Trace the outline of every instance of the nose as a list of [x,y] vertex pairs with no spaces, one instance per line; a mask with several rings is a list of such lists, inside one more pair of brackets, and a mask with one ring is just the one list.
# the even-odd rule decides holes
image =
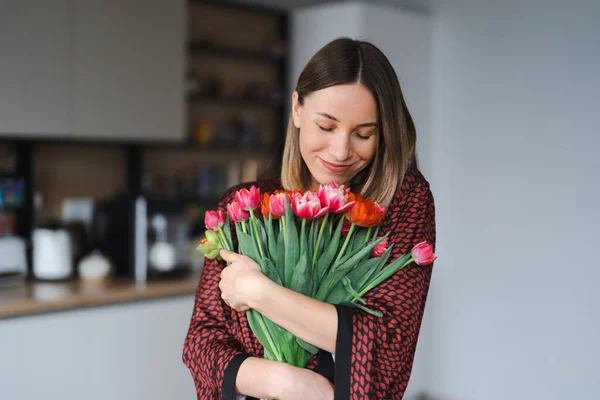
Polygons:
[[337,161],[343,161],[347,160],[350,156],[352,151],[350,141],[350,135],[346,135],[341,133],[332,136],[329,146],[329,151],[333,158]]

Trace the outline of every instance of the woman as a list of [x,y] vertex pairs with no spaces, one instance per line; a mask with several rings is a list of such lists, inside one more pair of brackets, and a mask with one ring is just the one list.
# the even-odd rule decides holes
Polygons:
[[[225,261],[207,260],[198,289],[190,328],[185,342],[183,358],[192,373],[199,399],[234,399],[241,394],[258,398],[295,399],[401,399],[408,383],[431,275],[431,266],[409,265],[366,295],[367,306],[383,313],[382,319],[346,306],[325,304],[282,287],[265,277],[257,264],[247,257],[224,251],[220,253]],[[318,51],[303,69],[292,97],[292,107],[284,152],[281,178],[254,182],[261,190],[271,192],[277,189],[317,189],[319,185],[332,182],[349,185],[352,191],[371,198],[388,208],[380,232],[390,234],[390,241],[394,246],[390,260],[395,259],[421,241],[435,242],[434,202],[428,183],[418,170],[415,153],[416,133],[394,70],[383,53],[370,43],[343,38],[333,41]],[[273,321],[321,350],[304,369],[262,359],[263,348],[251,332],[244,311],[254,308]],[[232,201],[235,191],[251,183],[232,188],[221,198],[220,209]]]

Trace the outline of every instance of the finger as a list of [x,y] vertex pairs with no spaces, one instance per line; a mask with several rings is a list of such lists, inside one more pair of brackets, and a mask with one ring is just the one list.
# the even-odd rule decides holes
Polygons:
[[226,250],[227,249],[221,249],[220,252],[221,257],[226,261],[230,263],[237,261],[242,259],[242,256],[234,252]]

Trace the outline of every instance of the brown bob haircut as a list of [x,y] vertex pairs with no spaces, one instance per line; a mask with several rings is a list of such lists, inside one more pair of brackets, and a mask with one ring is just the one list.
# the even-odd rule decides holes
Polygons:
[[[416,132],[414,124],[405,102],[395,71],[386,56],[375,46],[368,42],[344,38],[339,38],[327,44],[316,53],[305,66],[299,77],[296,88],[299,104],[304,105],[304,99],[313,92],[335,85],[359,83],[368,89],[374,98],[377,106],[378,130],[379,140],[375,155],[371,163],[352,178],[348,184],[353,192],[370,198],[382,205],[388,206],[402,181],[408,168],[417,164],[415,152],[416,142]],[[309,190],[311,182],[311,175],[301,155],[299,145],[299,130],[294,124],[290,113],[282,163],[281,178],[283,187],[289,191],[298,188]]]

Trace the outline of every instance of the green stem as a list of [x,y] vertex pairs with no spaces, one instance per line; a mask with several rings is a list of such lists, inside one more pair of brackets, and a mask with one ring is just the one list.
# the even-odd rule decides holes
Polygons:
[[371,232],[372,228],[373,227],[369,227],[368,229],[364,240],[364,244],[366,245],[370,237]]
[[260,327],[263,331],[271,348],[275,354],[277,358],[276,362],[277,361],[282,362],[284,361],[282,356],[275,344],[265,323],[263,319],[263,315],[254,310],[250,310],[250,312],[255,312],[257,322],[259,323]]
[[280,219],[280,233],[282,232],[284,236],[284,244],[285,244],[287,240],[285,224],[285,216],[281,216]]
[[[360,297],[362,297],[371,290],[379,284],[382,282],[376,282],[375,280],[359,293]],[[412,257],[404,263],[399,269],[398,267],[398,271],[405,267],[414,261],[414,257],[413,259]]]
[[332,266],[332,270],[336,265],[341,258],[345,251],[348,245],[349,241],[350,238],[354,230],[355,224],[351,222],[351,226],[345,240],[342,248]]
[[227,240],[224,235],[222,228],[219,228],[217,231],[220,238],[226,250],[231,251],[233,250],[229,248],[229,245]]
[[329,213],[326,213],[321,225],[319,233],[317,238],[316,247],[315,247],[312,261],[312,265],[313,269],[314,269],[319,248],[325,226],[327,222],[328,216],[329,218]]
[[261,257],[262,258],[264,258],[264,254],[261,243],[261,238],[258,232],[257,226],[255,218],[254,212],[251,208],[249,211],[250,213],[252,226],[255,234],[255,239],[258,246]]
[[245,221],[241,221],[240,223],[242,227],[242,231],[245,233],[249,233],[247,231],[247,222]]
[[304,244],[306,237],[305,228],[307,219],[306,218],[302,218],[301,227],[300,246],[300,255],[302,258],[302,254],[307,250],[304,248]]

